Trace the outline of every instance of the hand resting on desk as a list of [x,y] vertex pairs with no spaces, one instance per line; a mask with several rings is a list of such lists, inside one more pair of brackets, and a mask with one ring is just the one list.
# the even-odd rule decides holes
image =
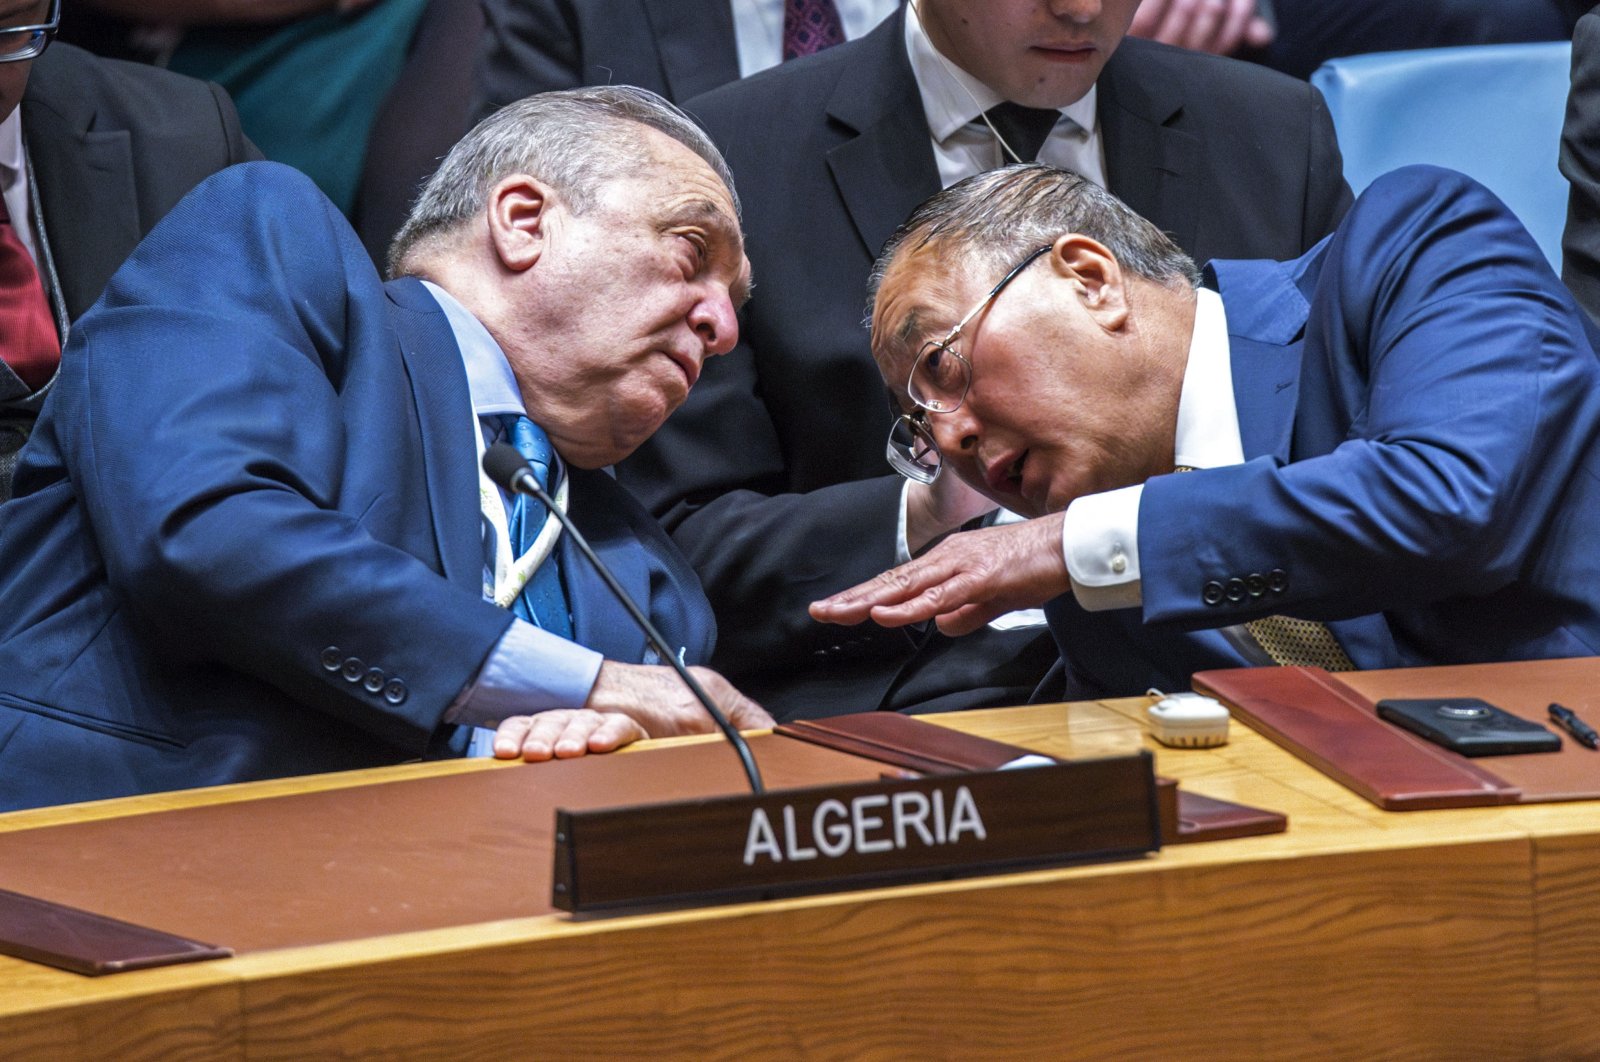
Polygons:
[[[521,758],[530,762],[612,751],[639,739],[713,732],[714,723],[675,672],[668,667],[627,664],[609,660],[602,664],[585,709],[553,710],[530,716],[513,716],[500,722],[494,743],[494,754],[499,759]],[[692,667],[691,672],[736,728],[743,730],[771,728],[775,722],[759,705],[744,696],[719,674],[705,667]]]

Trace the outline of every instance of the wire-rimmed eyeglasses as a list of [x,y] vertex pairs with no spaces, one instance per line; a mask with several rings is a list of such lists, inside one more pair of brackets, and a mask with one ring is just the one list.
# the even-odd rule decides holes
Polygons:
[[41,54],[59,29],[60,17],[60,0],[50,0],[46,21],[37,24],[11,27],[0,27],[0,63],[30,60]]
[[963,403],[971,384],[972,368],[970,360],[953,347],[964,328],[991,304],[999,295],[1027,266],[1050,250],[1050,244],[1033,250],[1015,266],[940,340],[930,340],[921,347],[913,363],[906,387],[907,396],[918,409],[897,418],[891,429],[886,450],[887,460],[898,473],[914,481],[929,484],[936,480],[942,470],[943,458],[927,420],[927,415],[953,412]]

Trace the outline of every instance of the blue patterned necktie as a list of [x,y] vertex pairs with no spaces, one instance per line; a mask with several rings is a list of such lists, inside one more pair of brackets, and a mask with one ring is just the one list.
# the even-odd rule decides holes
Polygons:
[[[561,581],[557,554],[553,554],[535,570],[511,608],[514,614],[560,637],[571,639],[573,631],[569,607]],[[548,491],[552,491],[551,472],[554,456],[552,446],[545,432],[525,416],[506,415],[501,417],[509,441],[530,464],[540,484]],[[512,498],[508,527],[510,543],[514,556],[521,557],[533,544],[549,516],[547,507],[539,499],[517,493]]]

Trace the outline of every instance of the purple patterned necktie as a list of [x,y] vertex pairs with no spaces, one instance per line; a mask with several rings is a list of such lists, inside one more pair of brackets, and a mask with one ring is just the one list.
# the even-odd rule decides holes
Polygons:
[[782,57],[784,61],[813,54],[843,42],[845,38],[839,13],[833,0],[785,0],[782,42]]

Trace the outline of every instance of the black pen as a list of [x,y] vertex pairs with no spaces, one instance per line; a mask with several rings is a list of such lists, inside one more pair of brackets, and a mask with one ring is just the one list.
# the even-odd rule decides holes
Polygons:
[[1572,710],[1558,703],[1550,703],[1548,710],[1550,716],[1560,727],[1568,732],[1578,742],[1591,749],[1600,749],[1600,733],[1577,717]]

